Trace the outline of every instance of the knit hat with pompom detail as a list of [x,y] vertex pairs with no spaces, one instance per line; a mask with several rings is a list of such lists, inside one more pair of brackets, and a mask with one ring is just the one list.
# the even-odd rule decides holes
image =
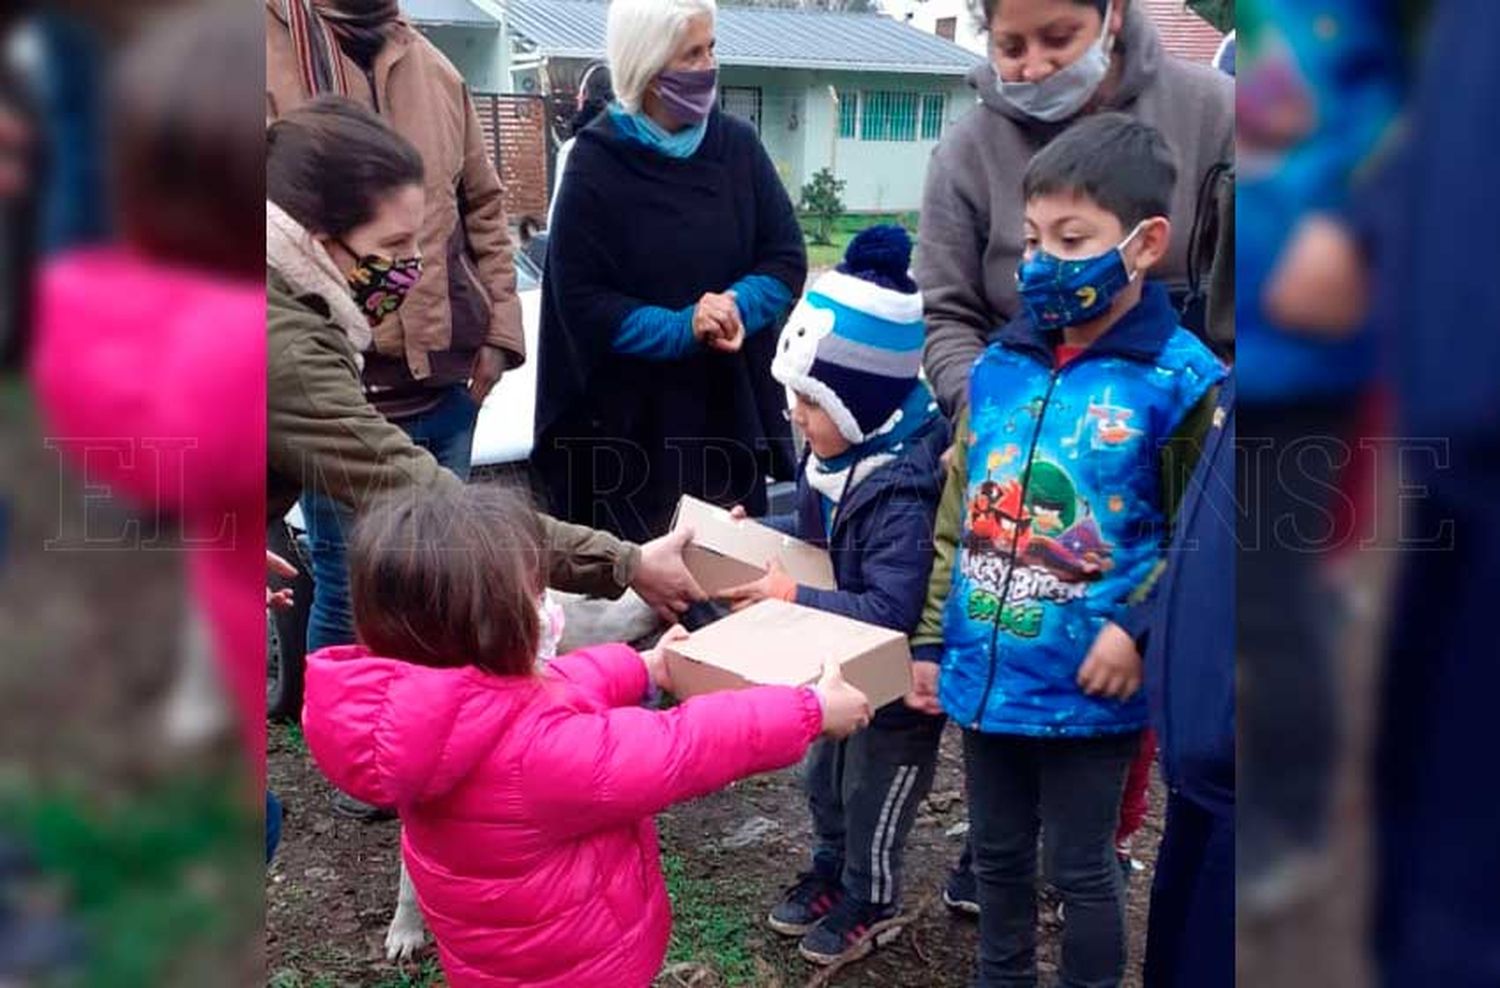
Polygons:
[[841,265],[817,279],[790,316],[778,342],[771,374],[788,389],[790,406],[794,392],[802,394],[827,411],[846,440],[856,445],[891,427],[890,419],[909,395],[920,372],[924,330],[921,296],[909,273],[912,243],[904,227],[884,224],[864,230],[849,244]]

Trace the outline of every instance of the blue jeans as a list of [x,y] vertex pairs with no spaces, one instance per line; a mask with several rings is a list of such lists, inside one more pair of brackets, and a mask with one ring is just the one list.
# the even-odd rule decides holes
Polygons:
[[272,860],[281,838],[283,818],[283,811],[280,801],[268,788],[266,792],[265,805],[266,861],[268,865]]
[[[303,493],[300,504],[307,530],[314,589],[309,615],[306,647],[309,654],[323,647],[354,643],[355,637],[346,556],[346,538],[355,517],[354,510],[331,497],[309,490]],[[453,385],[438,406],[422,414],[395,422],[418,444],[429,451],[440,464],[466,480],[468,476],[477,409],[465,386]]]
[[1037,842],[1039,831],[1043,835],[1047,876],[1060,893],[1066,908],[1058,983],[1060,988],[1118,988],[1125,973],[1124,884],[1113,847],[1127,771],[1139,751],[1140,733],[1081,738],[1037,738],[964,731],[965,774],[970,806],[971,838],[980,909],[979,988],[1035,988]]

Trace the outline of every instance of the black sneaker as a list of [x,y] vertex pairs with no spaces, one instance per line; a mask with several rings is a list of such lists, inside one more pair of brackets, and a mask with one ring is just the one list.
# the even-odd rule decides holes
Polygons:
[[382,822],[396,819],[397,814],[392,810],[365,803],[343,792],[336,792],[331,800],[332,809],[337,815],[369,823]]
[[944,904],[955,914],[978,917],[980,909],[977,893],[977,881],[971,869],[957,867],[950,875],[942,894]]
[[843,898],[841,881],[814,870],[801,873],[797,881],[784,895],[768,916],[768,925],[777,932],[789,936],[803,936],[833,910]]
[[866,956],[876,948],[898,938],[902,929],[892,927],[870,938],[865,938],[867,931],[873,926],[896,915],[895,906],[879,906],[863,903],[846,896],[823,921],[809,931],[801,940],[798,951],[804,958],[818,965],[830,965],[844,959],[853,960]]

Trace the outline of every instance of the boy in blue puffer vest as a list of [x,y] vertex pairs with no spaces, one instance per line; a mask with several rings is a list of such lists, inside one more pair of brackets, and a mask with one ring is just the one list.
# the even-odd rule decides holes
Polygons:
[[[756,583],[727,592],[735,607],[774,596],[910,634],[921,616],[933,555],[932,527],[942,484],[941,457],[951,434],[932,393],[919,377],[924,332],[921,296],[908,273],[912,244],[900,226],[878,226],[857,235],[838,269],[821,277],[789,318],[777,345],[771,374],[786,387],[791,419],[808,441],[794,516],[766,519],[772,526],[830,550],[838,589],[832,592],[798,585],[776,564]],[[920,803],[932,785],[944,719],[939,710],[918,711],[898,700],[877,711],[869,728],[844,741],[816,744],[807,762],[807,785],[816,843],[811,867],[792,885],[767,918],[772,930],[800,938],[800,954],[818,965],[861,956],[898,930],[867,936],[872,926],[896,914],[901,888],[903,849]]]
[[1033,158],[1024,177],[1026,248],[1018,274],[1024,312],[1005,326],[971,369],[969,407],[960,419],[936,528],[937,557],[915,647],[916,693],[932,698],[963,727],[972,844],[980,910],[980,986],[1035,984],[1036,866],[1038,830],[1044,834],[1047,872],[1066,905],[1060,982],[1069,985],[1116,985],[1124,973],[1123,887],[1112,844],[1127,771],[1148,720],[1140,660],[1130,635],[1118,625],[1132,599],[1145,592],[1161,561],[1172,514],[1212,418],[1215,394],[1226,369],[1179,324],[1164,288],[1142,277],[1166,252],[1172,232],[1167,218],[1177,167],[1158,131],[1121,114],[1103,113],[1074,124]]

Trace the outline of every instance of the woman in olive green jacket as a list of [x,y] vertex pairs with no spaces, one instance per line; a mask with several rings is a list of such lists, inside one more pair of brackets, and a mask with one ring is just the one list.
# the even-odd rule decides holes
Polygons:
[[[371,345],[371,323],[398,307],[421,261],[416,246],[422,215],[422,164],[414,149],[367,111],[346,100],[326,97],[290,114],[268,130],[267,181],[267,299],[268,367],[267,411],[268,521],[282,517],[305,487],[319,490],[358,510],[373,499],[398,490],[437,489],[462,482],[368,402],[361,380],[362,353]],[[666,618],[703,596],[681,561],[685,532],[638,547],[601,532],[544,518],[549,541],[550,586],[572,592],[616,598],[629,586]]]

